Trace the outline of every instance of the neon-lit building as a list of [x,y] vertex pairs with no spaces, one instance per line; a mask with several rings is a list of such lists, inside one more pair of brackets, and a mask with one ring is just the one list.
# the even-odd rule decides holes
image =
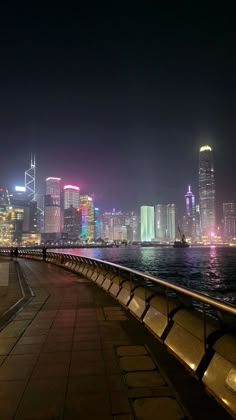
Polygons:
[[100,217],[100,213],[99,208],[95,207],[94,210],[94,217],[95,221],[94,219],[95,231],[95,238],[96,240],[100,238],[102,238],[101,222]]
[[80,208],[80,188],[77,186],[70,185],[66,185],[65,187],[64,185],[64,210],[70,208],[72,205],[72,207],[77,209]]
[[61,178],[52,177],[48,177],[46,180],[46,195],[51,195],[55,203],[56,201],[58,205],[60,205],[61,187]]
[[212,150],[211,146],[205,145],[200,148],[199,157],[199,202],[200,208],[201,230],[202,236],[211,237],[215,234],[216,217],[215,214],[215,185],[214,170]]
[[87,195],[81,195],[80,198],[81,221],[81,237],[84,238],[91,240],[94,240],[95,236],[95,230],[94,209],[93,198]]
[[150,241],[154,240],[155,236],[154,221],[154,207],[152,206],[141,206],[141,241]]
[[223,231],[225,240],[236,240],[236,203],[232,201],[233,202],[227,202],[223,203],[223,213],[224,223],[224,227]]
[[183,227],[186,238],[192,242],[196,239],[196,211],[195,196],[192,192],[191,190],[191,186],[189,185],[187,193],[185,195],[186,213],[184,217],[184,225]]

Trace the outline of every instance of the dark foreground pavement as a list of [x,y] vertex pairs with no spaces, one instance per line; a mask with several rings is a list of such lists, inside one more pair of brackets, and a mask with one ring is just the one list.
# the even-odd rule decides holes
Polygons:
[[[140,419],[226,419],[231,418],[212,398],[205,393],[203,386],[192,377],[141,324],[124,309],[108,294],[91,281],[58,267],[45,263],[19,259],[15,264],[15,285],[17,290],[16,281],[18,274],[32,289],[34,295],[27,295],[16,315],[8,324],[0,322],[0,403],[0,420],[18,419],[115,419],[119,420]],[[5,293],[4,309],[9,301]]]

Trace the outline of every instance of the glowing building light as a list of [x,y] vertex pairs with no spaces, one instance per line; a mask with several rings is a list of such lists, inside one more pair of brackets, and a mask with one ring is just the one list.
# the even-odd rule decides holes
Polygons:
[[200,152],[206,151],[209,150],[207,151],[212,151],[211,147],[207,145],[203,146],[200,148]]
[[47,180],[45,181],[54,180],[61,181],[61,178],[53,177],[49,177],[45,179]]
[[26,192],[26,187],[20,186],[15,186],[15,191],[20,192]]
[[64,186],[64,190],[67,189],[73,189],[79,191],[80,189],[78,186],[66,185]]

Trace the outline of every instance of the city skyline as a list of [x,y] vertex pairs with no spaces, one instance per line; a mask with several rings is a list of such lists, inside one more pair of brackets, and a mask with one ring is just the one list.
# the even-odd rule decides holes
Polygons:
[[[184,195],[187,185],[190,189],[190,183],[185,184],[184,188],[175,201],[173,198],[175,194],[173,196],[169,195],[170,199],[164,201],[155,197],[148,202],[141,199],[141,203],[135,203],[131,201],[132,205],[128,208],[121,203],[119,207],[115,207],[113,203],[109,203],[109,199],[104,201],[108,203],[107,205],[103,204],[96,193],[96,191],[91,193],[91,188],[88,187],[83,189],[80,187],[81,183],[77,180],[73,185],[67,185],[66,180],[70,180],[74,177],[68,174],[66,178],[45,175],[40,179],[38,179],[38,166],[41,166],[41,163],[36,162],[35,153],[34,155],[34,165],[37,166],[35,183],[36,185],[36,193],[38,196],[38,201],[40,201],[40,196],[43,196],[47,190],[47,181],[54,180],[62,185],[61,190],[65,187],[72,187],[72,189],[78,189],[79,193],[92,195],[96,205],[106,212],[113,208],[119,211],[121,210],[128,211],[138,211],[142,205],[154,206],[157,204],[163,204],[174,203],[179,213],[184,215],[186,211],[185,205],[186,195]],[[221,202],[217,199],[219,196],[218,189],[214,192],[215,200],[215,204],[216,224],[218,223],[223,215],[223,210],[222,203],[225,202],[236,201],[233,193],[226,199]],[[200,200],[199,187],[199,173],[195,174],[196,181],[191,183],[191,186],[197,184],[196,188],[193,191],[194,196],[196,196],[196,204],[198,204]],[[5,186],[2,182],[1,186],[13,192],[17,183],[13,181],[11,189],[8,182]],[[22,172],[22,177],[18,176],[17,179],[22,179],[16,188],[21,188],[24,184],[23,180],[24,176]],[[201,148],[209,148],[213,154],[214,150],[208,145],[203,146],[201,145],[198,151],[201,157]],[[199,166],[199,161],[195,155],[195,159]],[[30,160],[26,166],[26,167],[30,167]],[[217,170],[214,176],[217,177]],[[132,191],[130,195],[132,201]],[[31,161],[31,167],[32,165],[32,159]],[[199,172],[199,167],[197,169]],[[31,193],[30,188],[29,191]]]
[[[43,195],[39,194],[36,187],[36,159],[31,154],[30,169],[25,170],[25,186],[16,186],[14,191],[9,192],[3,188],[0,189],[0,229],[1,243],[13,243],[22,244],[32,242],[43,243],[60,242],[67,243],[71,241],[83,243],[88,241],[92,243],[96,240],[133,242],[132,241],[150,242],[154,241],[161,244],[175,243],[177,237],[186,238],[190,244],[229,243],[236,240],[236,203],[232,200],[221,203],[222,211],[222,218],[217,223],[216,214],[216,195],[213,150],[209,145],[202,145],[199,150],[199,167],[198,171],[199,185],[197,196],[200,202],[198,202],[189,184],[187,192],[182,196],[185,202],[184,214],[180,214],[174,202],[166,203],[155,202],[150,205],[142,204],[137,213],[134,209],[127,211],[114,209],[110,212],[98,208],[93,196],[81,191],[79,185],[64,184],[63,178],[50,176],[45,179]],[[40,202],[34,200],[37,196]]]
[[228,9],[195,6],[183,4],[170,8],[164,5],[149,6],[121,9],[118,5],[104,8],[100,5],[92,10],[84,8],[47,10],[30,8],[23,9],[6,6],[2,12],[4,24],[0,29],[2,48],[0,76],[1,100],[0,134],[1,142],[0,173],[1,184],[6,184],[10,173],[10,184],[20,184],[19,174],[25,170],[31,150],[36,154],[38,175],[60,176],[69,184],[79,183],[81,190],[96,194],[96,200],[99,206],[131,209],[136,202],[138,207],[144,203],[175,201],[177,207],[183,206],[181,195],[189,183],[196,193],[198,184],[197,175],[198,163],[196,157],[201,144],[210,144],[214,152],[216,175],[217,202],[236,198],[234,183],[234,157],[236,153],[236,130],[234,122],[235,108],[234,100],[236,87],[235,78],[236,61],[233,54],[235,42],[235,28],[233,16]]

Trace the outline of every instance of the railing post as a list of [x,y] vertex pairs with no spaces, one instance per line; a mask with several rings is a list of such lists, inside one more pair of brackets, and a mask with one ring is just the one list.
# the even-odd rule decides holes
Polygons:
[[206,309],[204,301],[203,303],[203,335],[204,351],[204,364],[206,367],[207,357],[207,344],[206,339],[207,335],[206,326]]

